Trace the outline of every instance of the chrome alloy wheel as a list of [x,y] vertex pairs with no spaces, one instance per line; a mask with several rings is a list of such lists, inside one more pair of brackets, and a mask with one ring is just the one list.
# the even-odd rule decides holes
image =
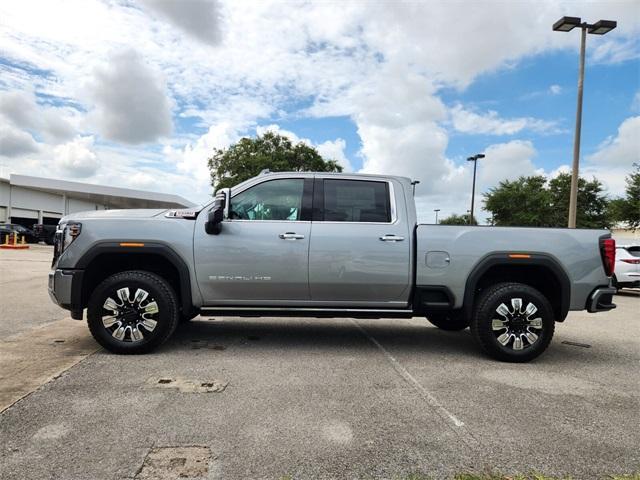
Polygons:
[[543,325],[543,319],[535,316],[539,309],[533,303],[529,302],[523,310],[523,302],[521,298],[511,298],[511,309],[504,303],[499,304],[495,311],[501,318],[496,318],[492,319],[492,329],[498,342],[505,347],[509,347],[515,350],[522,350],[528,348],[538,341]]
[[137,342],[143,340],[146,334],[153,332],[157,325],[157,317],[159,310],[157,303],[153,298],[149,298],[149,293],[139,287],[131,299],[129,287],[124,287],[115,291],[117,300],[108,296],[103,305],[103,309],[113,313],[102,316],[102,323],[115,339],[125,342]]

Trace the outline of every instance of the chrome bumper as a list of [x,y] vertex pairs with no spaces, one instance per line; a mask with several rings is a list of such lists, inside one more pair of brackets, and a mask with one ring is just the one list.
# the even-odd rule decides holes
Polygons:
[[613,295],[617,293],[617,289],[613,287],[600,287],[595,289],[589,297],[587,304],[587,310],[592,313],[612,310],[616,308],[616,306],[612,301]]

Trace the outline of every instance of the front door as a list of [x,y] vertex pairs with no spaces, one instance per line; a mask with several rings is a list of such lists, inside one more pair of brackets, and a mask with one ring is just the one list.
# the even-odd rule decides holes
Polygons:
[[198,222],[194,240],[194,251],[197,279],[206,306],[231,304],[236,305],[249,305],[292,304],[309,299],[308,272],[308,253],[311,225],[310,218],[305,218],[310,208],[303,205],[305,186],[310,192],[306,195],[310,204],[311,179],[297,178],[277,178],[256,184],[234,195],[231,201],[230,218],[222,223],[221,232],[217,235],[206,235],[203,222]]

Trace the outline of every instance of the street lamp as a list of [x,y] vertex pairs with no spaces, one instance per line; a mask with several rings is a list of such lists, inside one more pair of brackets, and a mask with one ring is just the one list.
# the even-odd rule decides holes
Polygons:
[[439,213],[440,209],[434,209],[435,215],[435,223],[437,226],[438,222],[438,211]]
[[415,188],[416,184],[418,184],[421,182],[418,180],[414,180],[412,181],[411,182],[411,183],[413,191],[413,196],[415,196]]
[[609,20],[600,20],[594,24],[583,23],[580,17],[567,17],[565,16],[553,24],[553,31],[568,32],[577,27],[581,28],[581,36],[579,70],[575,134],[574,135],[574,145],[570,197],[569,213],[568,218],[568,228],[576,228],[577,197],[579,170],[579,160],[581,129],[585,56],[586,33],[599,35],[603,35],[616,28],[618,22]]
[[480,159],[485,158],[485,154],[477,154],[467,158],[467,161],[473,161],[474,163],[473,179],[472,190],[471,207],[470,212],[469,224],[474,224],[473,216],[474,208],[475,186],[476,180],[477,160]]

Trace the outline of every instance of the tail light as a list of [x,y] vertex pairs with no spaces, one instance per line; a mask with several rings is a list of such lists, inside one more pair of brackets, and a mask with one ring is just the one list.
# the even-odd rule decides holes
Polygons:
[[614,239],[611,238],[601,239],[600,250],[603,264],[606,275],[609,277],[613,275],[615,266],[615,260],[616,244]]
[[620,261],[630,264],[634,264],[636,265],[640,264],[640,259],[620,259]]

